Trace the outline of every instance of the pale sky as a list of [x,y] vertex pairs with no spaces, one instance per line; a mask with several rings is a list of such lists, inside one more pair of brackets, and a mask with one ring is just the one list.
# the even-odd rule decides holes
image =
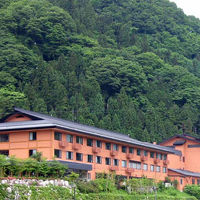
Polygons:
[[171,2],[175,2],[179,8],[183,8],[182,9],[186,15],[192,15],[200,19],[200,0],[170,0]]

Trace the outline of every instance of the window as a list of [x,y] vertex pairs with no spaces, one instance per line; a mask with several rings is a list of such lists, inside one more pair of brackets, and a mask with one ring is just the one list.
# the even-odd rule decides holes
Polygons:
[[7,134],[0,134],[0,142],[9,142],[9,135]]
[[101,164],[102,163],[102,159],[101,156],[96,156],[96,162],[97,164]]
[[119,164],[119,163],[118,159],[114,159],[113,161],[113,165],[116,166],[120,165]]
[[151,165],[150,168],[151,172],[154,172],[154,165]]
[[200,179],[197,179],[197,184],[200,185]]
[[183,182],[183,181],[184,180],[180,179],[180,183],[182,186]]
[[73,160],[73,152],[68,151],[67,153],[66,151],[66,159]]
[[134,151],[133,147],[129,147],[129,153],[133,154],[134,152]]
[[143,164],[143,170],[146,171],[148,170],[148,165],[147,164]]
[[145,149],[144,152],[144,156],[148,156],[148,153]]
[[156,158],[160,159],[161,161],[162,159],[162,154],[158,153],[156,153]]
[[195,184],[195,179],[192,179],[192,184]]
[[92,148],[93,144],[93,140],[91,139],[87,139],[87,146],[91,146]]
[[167,168],[165,167],[163,167],[163,173],[167,173]]
[[167,160],[167,154],[164,154],[163,157],[164,160]]
[[122,152],[125,153],[126,153],[127,149],[127,147],[126,146],[122,146]]
[[91,180],[91,174],[89,172],[87,175],[87,179],[90,180]]
[[96,147],[101,148],[102,146],[102,142],[98,140],[96,142]]
[[0,150],[0,155],[10,156],[9,155],[9,150]]
[[150,152],[150,157],[153,158],[154,158],[154,152]]
[[83,159],[83,154],[81,153],[76,153],[76,160],[78,161],[82,161]]
[[118,151],[118,145],[117,144],[113,144],[113,149],[114,151]]
[[139,149],[137,149],[137,155],[140,156],[141,154],[141,150]]
[[106,150],[110,150],[111,148],[111,144],[109,143],[104,144],[106,145]]
[[129,168],[140,169],[141,169],[141,163],[140,162],[130,161],[129,162]]
[[30,132],[29,135],[29,140],[32,140],[30,141],[35,140],[37,139],[37,133],[35,132]]
[[57,140],[61,141],[62,139],[62,133],[58,132],[55,132],[54,135],[54,139]]
[[72,143],[73,143],[73,136],[71,135],[67,135],[67,142]]
[[30,157],[35,154],[36,154],[37,150],[33,149],[34,150],[29,150],[29,157]]
[[92,155],[88,155],[87,158],[87,162],[92,163],[93,161],[93,156]]
[[183,155],[183,162],[185,162],[185,157]]
[[156,172],[160,172],[160,166],[156,166]]
[[81,144],[83,144],[83,138],[79,136],[76,136],[76,143]]
[[126,160],[122,160],[122,167],[126,168],[127,166],[127,161]]
[[105,158],[105,163],[106,165],[110,165],[111,163],[111,159],[109,158]]
[[57,158],[61,158],[61,150],[55,149],[54,152],[54,156]]

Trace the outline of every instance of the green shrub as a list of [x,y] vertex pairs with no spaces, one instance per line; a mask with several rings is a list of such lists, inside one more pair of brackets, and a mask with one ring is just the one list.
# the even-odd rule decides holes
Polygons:
[[87,182],[80,181],[77,183],[77,187],[81,193],[96,193],[100,192],[99,189],[98,185],[93,181]]
[[102,178],[98,178],[100,179],[97,179],[93,181],[95,185],[96,185],[99,192],[113,192],[117,190],[116,186],[115,185],[115,181],[113,179],[105,178],[107,179]]
[[185,192],[190,195],[194,196],[198,199],[200,199],[200,186],[198,185],[188,185],[184,188],[184,192]]

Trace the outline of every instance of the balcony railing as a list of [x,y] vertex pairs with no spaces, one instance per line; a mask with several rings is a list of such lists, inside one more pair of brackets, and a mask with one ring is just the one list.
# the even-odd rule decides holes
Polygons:
[[97,147],[93,147],[92,150],[93,153],[96,154],[100,153],[101,151],[101,149]]
[[132,168],[126,168],[126,171],[125,169],[126,173],[130,174],[135,171],[134,170],[133,168]]
[[163,163],[164,165],[168,165],[169,164],[169,160],[164,160]]
[[127,153],[126,156],[127,159],[132,159],[133,158],[133,154],[129,153]]
[[112,150],[111,149],[110,155],[113,156],[117,156],[118,155],[118,151]]
[[65,141],[60,141],[59,144],[60,149],[61,148],[65,148],[67,146],[67,142]]
[[154,158],[154,164],[158,164],[160,161],[158,158]]
[[116,171],[120,168],[117,166],[110,166],[109,169],[111,171]]
[[74,143],[72,146],[73,150],[77,151],[81,149],[82,145],[77,143]]
[[141,162],[143,162],[147,160],[147,156],[142,155],[140,158]]

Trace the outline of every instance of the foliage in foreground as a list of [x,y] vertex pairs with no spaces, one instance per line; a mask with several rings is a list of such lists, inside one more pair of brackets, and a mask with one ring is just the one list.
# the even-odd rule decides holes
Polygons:
[[3,155],[0,155],[0,177],[12,176],[21,177],[23,176],[28,177],[48,177],[52,178],[63,177],[63,176],[67,169],[67,166],[62,164],[55,160],[51,161],[47,161],[39,158],[39,160],[32,158],[31,158],[24,160],[18,159],[14,157],[7,157]]
[[184,188],[184,192],[196,197],[198,200],[200,199],[200,186],[198,185],[189,185]]

